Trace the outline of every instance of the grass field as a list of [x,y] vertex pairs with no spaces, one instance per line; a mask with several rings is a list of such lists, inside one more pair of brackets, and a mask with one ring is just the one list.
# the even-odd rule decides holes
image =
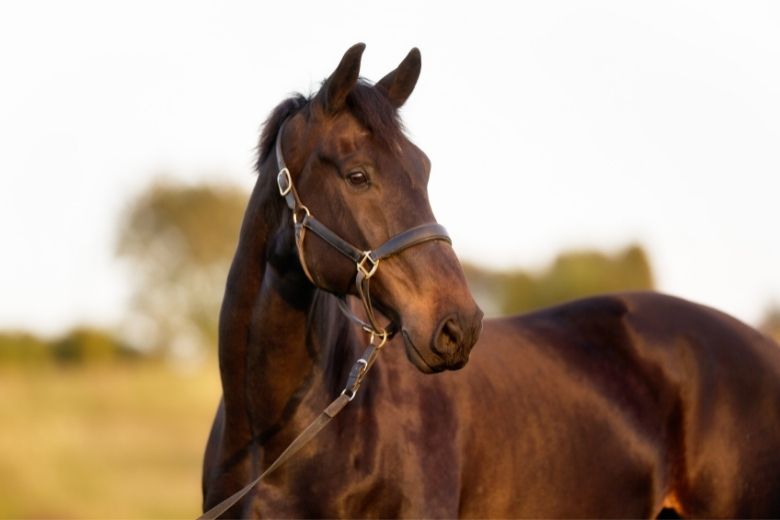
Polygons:
[[200,511],[200,475],[203,450],[220,393],[217,363],[208,363],[196,369],[182,372],[164,364],[139,363],[134,365],[86,368],[25,370],[0,369],[0,518],[195,518]]

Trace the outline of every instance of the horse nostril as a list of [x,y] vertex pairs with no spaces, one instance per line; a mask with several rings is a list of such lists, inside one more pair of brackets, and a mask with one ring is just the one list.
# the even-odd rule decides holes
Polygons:
[[463,332],[459,322],[452,318],[447,318],[442,325],[434,343],[434,349],[438,354],[445,355],[450,355],[460,347],[463,339]]

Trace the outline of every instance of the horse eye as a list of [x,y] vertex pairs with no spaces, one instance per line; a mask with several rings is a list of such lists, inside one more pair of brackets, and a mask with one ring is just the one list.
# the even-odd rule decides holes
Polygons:
[[347,179],[350,184],[354,186],[362,186],[368,183],[368,179],[367,175],[363,172],[359,171],[355,171],[348,174]]

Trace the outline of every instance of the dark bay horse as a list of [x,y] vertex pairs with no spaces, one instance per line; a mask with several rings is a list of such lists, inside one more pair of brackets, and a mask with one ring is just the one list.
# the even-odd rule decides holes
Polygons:
[[[370,301],[396,330],[352,403],[302,451],[270,475],[225,514],[234,517],[654,517],[661,512],[696,517],[780,517],[780,349],[764,335],[713,309],[655,293],[617,294],[588,299],[521,316],[482,321],[456,257],[444,237],[430,235],[382,261],[373,279]],[[223,395],[206,450],[203,479],[205,509],[234,493],[258,475],[343,388],[350,367],[366,345],[366,334],[338,308],[339,296],[360,294],[354,260],[316,232],[300,238],[296,224],[312,215],[348,243],[365,252],[420,226],[430,231],[435,221],[427,197],[428,157],[404,136],[396,113],[415,87],[420,70],[420,53],[414,48],[398,67],[373,86],[358,77],[363,44],[352,47],[315,96],[289,98],[275,109],[263,129],[258,164],[259,176],[243,221],[238,248],[229,274],[220,320],[219,353]],[[297,189],[292,211],[281,194],[288,183]],[[365,318],[365,309],[351,297],[351,309]]]

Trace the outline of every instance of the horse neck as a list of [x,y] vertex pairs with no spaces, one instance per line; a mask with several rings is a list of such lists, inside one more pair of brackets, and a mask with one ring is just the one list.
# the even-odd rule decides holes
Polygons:
[[[305,279],[300,268],[290,269],[269,260],[274,239],[282,224],[283,204],[274,183],[266,182],[273,175],[263,170],[252,194],[242,226],[238,249],[230,270],[220,318],[219,354],[226,418],[230,423],[226,431],[240,444],[252,439],[261,442],[284,426],[307,393],[314,391],[331,396],[343,378],[342,359],[352,357],[354,334],[346,319],[337,311],[334,298],[316,289]],[[296,262],[291,254],[289,262]]]

